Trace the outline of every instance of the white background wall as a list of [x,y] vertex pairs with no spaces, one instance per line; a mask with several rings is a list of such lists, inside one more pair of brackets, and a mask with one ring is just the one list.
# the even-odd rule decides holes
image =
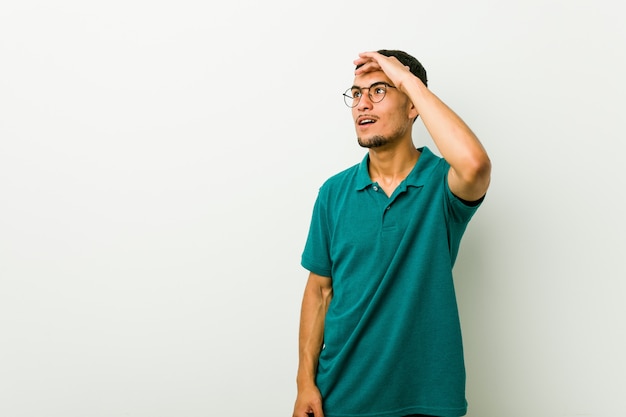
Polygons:
[[[470,417],[625,416],[626,292],[624,190],[626,31],[618,0],[433,1],[429,2],[319,1],[303,4],[286,0],[221,2],[116,0],[105,2],[23,0],[0,5],[0,414],[4,417],[53,417],[290,416],[295,393],[299,304],[306,275],[299,263],[317,187],[330,175],[360,160],[364,151],[357,146],[349,114],[339,95],[352,81],[352,61],[361,50],[404,49],[418,57],[429,71],[430,87],[468,122],[487,147],[494,165],[490,195],[468,228],[455,271],[466,345]],[[420,125],[415,127],[416,145],[434,146]]]

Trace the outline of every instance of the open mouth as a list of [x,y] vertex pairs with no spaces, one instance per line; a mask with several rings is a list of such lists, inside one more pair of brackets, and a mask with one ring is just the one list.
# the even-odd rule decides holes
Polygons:
[[362,126],[372,124],[376,122],[377,121],[373,118],[366,116],[362,116],[357,120],[357,124],[360,126]]

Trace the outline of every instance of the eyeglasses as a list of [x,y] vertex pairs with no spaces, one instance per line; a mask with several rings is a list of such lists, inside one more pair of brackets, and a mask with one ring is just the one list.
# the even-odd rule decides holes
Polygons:
[[361,87],[354,86],[346,90],[343,94],[344,101],[347,106],[351,108],[356,107],[359,103],[363,94],[363,90],[368,90],[368,98],[373,103],[377,103],[383,100],[386,94],[388,88],[397,88],[385,82],[377,82],[368,87],[361,88]]

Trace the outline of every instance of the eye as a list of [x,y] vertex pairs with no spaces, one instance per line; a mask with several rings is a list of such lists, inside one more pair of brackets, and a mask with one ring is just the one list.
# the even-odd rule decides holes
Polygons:
[[360,98],[362,95],[362,93],[360,89],[353,89],[351,92],[351,96],[356,99],[356,98]]
[[386,91],[386,89],[384,85],[381,85],[373,87],[373,90],[374,94],[379,95],[384,95]]

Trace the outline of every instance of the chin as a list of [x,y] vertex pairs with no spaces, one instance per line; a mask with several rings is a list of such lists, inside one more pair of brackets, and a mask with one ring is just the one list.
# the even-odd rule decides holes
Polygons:
[[358,144],[364,148],[376,148],[381,147],[390,143],[390,141],[387,137],[377,135],[367,138],[357,137]]

